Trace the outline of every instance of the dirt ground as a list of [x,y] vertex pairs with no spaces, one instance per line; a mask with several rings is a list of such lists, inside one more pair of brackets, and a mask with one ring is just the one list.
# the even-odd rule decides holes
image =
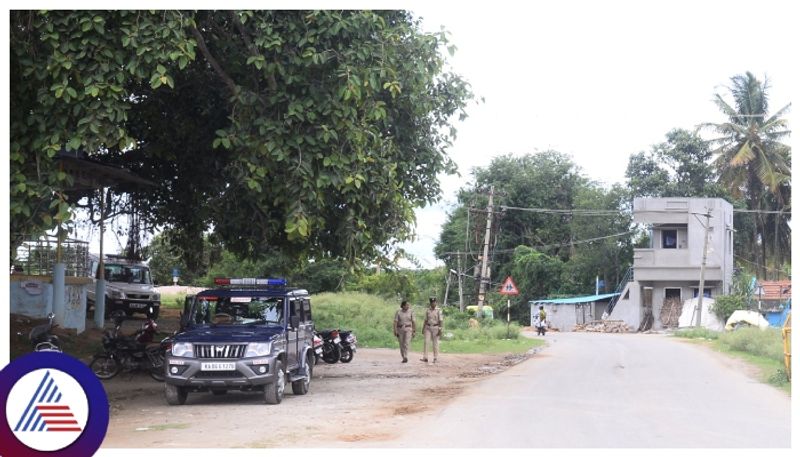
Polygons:
[[[104,382],[111,410],[110,422],[103,448],[189,448],[193,447],[240,448],[327,447],[350,447],[364,441],[374,442],[393,439],[409,424],[416,419],[436,412],[470,385],[528,358],[535,352],[522,355],[498,354],[441,354],[437,365],[420,362],[421,353],[410,353],[409,363],[403,364],[398,350],[358,348],[352,363],[320,364],[315,367],[309,394],[295,397],[289,387],[281,405],[265,405],[259,393],[231,392],[217,397],[209,393],[191,393],[185,406],[166,405],[162,384],[153,380],[145,373],[123,374]],[[78,336],[72,331],[56,330],[63,342],[65,351],[87,362],[93,353],[100,348],[101,330],[91,328],[91,322],[87,322],[87,331]],[[38,322],[12,314],[12,354],[30,352],[26,332]],[[177,329],[178,310],[164,309],[158,321],[161,337]],[[124,323],[123,332],[132,333],[144,322],[142,317],[134,317]]]
[[[281,405],[265,405],[258,393],[230,392],[222,396],[215,396],[210,393],[192,393],[184,406],[167,406],[163,393],[163,384],[155,382],[145,375],[123,376],[104,382],[111,406],[111,421],[103,446],[111,448],[159,447],[163,448],[188,447],[260,448],[265,447],[339,447],[366,440],[379,441],[392,439],[410,421],[421,415],[431,414],[463,391],[466,386],[523,360],[528,356],[478,355],[442,355],[438,364],[427,364],[419,361],[419,354],[414,354],[407,364],[400,363],[399,350],[381,349],[359,349],[350,364],[316,365],[309,393],[304,396],[295,396],[288,390]],[[202,439],[209,431],[214,431],[213,437]]]

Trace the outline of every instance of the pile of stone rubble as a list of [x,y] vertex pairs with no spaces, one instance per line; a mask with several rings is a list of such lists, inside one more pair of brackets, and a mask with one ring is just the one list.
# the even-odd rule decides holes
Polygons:
[[618,320],[606,320],[604,321],[593,321],[583,324],[576,324],[572,331],[581,332],[591,332],[614,333],[621,333],[630,332],[631,330],[624,321]]

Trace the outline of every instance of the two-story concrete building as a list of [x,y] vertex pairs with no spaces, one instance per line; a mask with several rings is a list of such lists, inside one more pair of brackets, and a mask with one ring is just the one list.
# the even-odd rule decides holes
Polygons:
[[613,306],[610,319],[623,320],[632,328],[639,328],[643,321],[652,315],[652,328],[658,329],[676,325],[684,301],[698,295],[707,223],[709,225],[704,280],[705,298],[730,293],[733,271],[733,206],[723,199],[699,198],[635,198],[633,208],[633,220],[648,227],[650,234],[650,247],[634,249],[633,273]]

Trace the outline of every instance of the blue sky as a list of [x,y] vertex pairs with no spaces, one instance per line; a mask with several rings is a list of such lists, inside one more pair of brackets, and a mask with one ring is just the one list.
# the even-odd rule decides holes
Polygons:
[[417,211],[417,241],[403,246],[427,267],[439,264],[431,252],[457,192],[471,178],[470,169],[490,164],[492,157],[508,153],[521,155],[551,148],[570,155],[588,177],[608,185],[623,181],[629,156],[664,141],[664,134],[676,127],[692,129],[701,122],[720,122],[724,120],[711,100],[715,92],[723,94],[731,76],[750,71],[760,78],[766,74],[771,83],[771,107],[773,111],[790,102],[797,87],[797,12],[790,2],[766,1],[757,3],[738,1],[669,2],[573,1],[514,3],[505,0],[459,6],[449,3],[400,2],[424,19],[424,29],[434,32],[444,25],[458,49],[451,61],[452,69],[466,78],[485,103],[470,107],[468,120],[455,123],[460,133],[450,153],[459,166],[462,177],[442,176],[443,195],[440,204]]

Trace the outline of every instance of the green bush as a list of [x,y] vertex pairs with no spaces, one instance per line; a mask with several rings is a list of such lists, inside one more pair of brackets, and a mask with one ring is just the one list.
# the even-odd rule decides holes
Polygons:
[[[392,325],[395,312],[399,309],[399,303],[378,296],[357,292],[344,292],[340,293],[323,293],[312,296],[313,316],[317,330],[335,328],[354,330],[361,347],[384,347],[393,348],[397,347],[397,340],[393,333]],[[482,341],[512,339],[520,339],[520,327],[516,324],[511,324],[508,330],[505,323],[497,320],[483,320],[478,328],[470,328],[466,313],[449,311],[445,313],[445,341]],[[417,340],[422,338],[422,326],[426,307],[412,306],[417,321]]]
[[747,309],[747,305],[744,297],[737,295],[722,295],[715,298],[715,303],[711,305],[710,309],[724,324],[735,310]]
[[719,341],[722,346],[731,350],[744,352],[763,357],[783,363],[784,359],[782,335],[780,329],[774,328],[760,329],[752,327],[748,328],[741,328],[735,331],[723,333],[719,335]]

